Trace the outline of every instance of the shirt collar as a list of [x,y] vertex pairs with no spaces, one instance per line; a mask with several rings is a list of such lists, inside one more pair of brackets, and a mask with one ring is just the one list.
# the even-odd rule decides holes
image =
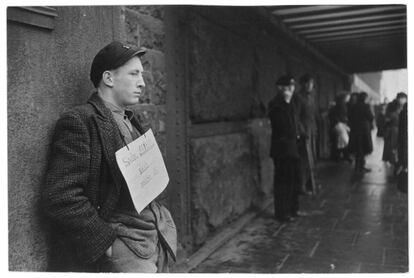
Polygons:
[[116,105],[101,98],[104,104],[107,108],[111,110],[112,113],[115,113],[121,115],[122,117],[127,116],[130,121],[133,118],[134,114],[134,113],[132,110],[128,109],[124,109]]

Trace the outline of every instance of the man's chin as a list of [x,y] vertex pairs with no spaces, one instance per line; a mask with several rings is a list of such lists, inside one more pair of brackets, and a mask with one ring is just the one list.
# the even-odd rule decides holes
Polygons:
[[132,106],[138,104],[139,104],[139,97],[135,98],[130,99],[127,103],[127,106]]

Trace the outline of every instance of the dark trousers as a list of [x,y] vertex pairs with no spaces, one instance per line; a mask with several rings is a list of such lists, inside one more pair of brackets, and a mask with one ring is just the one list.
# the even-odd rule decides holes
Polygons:
[[356,154],[355,159],[355,171],[362,171],[365,167],[365,162],[366,164],[365,157],[365,156],[361,154]]
[[284,159],[273,159],[274,163],[274,201],[275,217],[279,217],[292,216],[296,214],[299,208],[299,196],[298,191],[300,179],[298,173],[300,167],[300,163],[299,159],[293,158],[286,158]]
[[[350,148],[346,147],[341,149],[335,148],[333,150],[332,159],[335,161],[339,161],[341,158],[346,160],[350,159],[349,149]],[[342,158],[341,156],[342,154]]]

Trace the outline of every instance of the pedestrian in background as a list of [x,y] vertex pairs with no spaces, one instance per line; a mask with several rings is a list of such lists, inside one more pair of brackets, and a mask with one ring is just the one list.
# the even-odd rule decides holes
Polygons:
[[356,104],[351,106],[351,110],[348,117],[349,119],[351,131],[350,143],[349,144],[350,152],[355,155],[355,172],[358,173],[370,171],[371,170],[365,167],[365,156],[369,154],[373,151],[372,137],[371,135],[372,123],[374,116],[372,112],[370,107],[367,102],[368,98],[368,94],[364,92],[360,92],[358,96]]
[[404,105],[402,110],[399,115],[399,123],[398,146],[398,161],[399,167],[397,173],[398,176],[397,183],[398,188],[401,192],[406,193],[408,192],[408,132],[407,109],[407,101]]
[[394,166],[397,162],[398,158],[397,159],[398,135],[399,110],[400,108],[397,99],[395,99],[388,105],[386,111],[385,115],[384,134],[384,143],[382,160]]
[[[347,111],[348,115],[352,114],[354,108],[358,101],[358,97],[359,93],[357,92],[352,92],[350,96],[349,102],[347,104]],[[349,116],[348,119],[349,121]],[[352,131],[352,128],[351,129]]]
[[397,169],[396,165],[398,161],[398,144],[399,122],[399,115],[407,99],[407,94],[400,92],[397,96],[387,107],[385,115],[385,121],[384,144],[383,155],[382,160],[391,164],[394,168],[394,174]]
[[385,98],[383,103],[380,104],[376,106],[375,121],[376,121],[377,131],[377,137],[384,137],[385,131],[385,114],[388,103],[388,99],[386,98]]
[[271,147],[270,154],[274,163],[274,200],[275,218],[282,222],[291,222],[298,214],[299,205],[298,192],[300,181],[300,176],[298,174],[300,163],[298,150],[299,128],[299,124],[296,117],[296,108],[292,100],[295,88],[295,80],[291,75],[286,75],[279,78],[276,83],[277,89],[277,94],[270,102],[268,108],[268,115],[270,119],[272,132],[271,139]]
[[329,114],[330,126],[330,131],[332,140],[331,144],[332,148],[332,157],[335,161],[339,161],[341,158],[350,162],[352,161],[349,155],[348,149],[349,137],[350,127],[349,129],[348,122],[347,104],[351,95],[344,93],[336,97],[336,102],[335,106],[331,109]]
[[307,195],[316,193],[316,185],[314,173],[316,154],[317,124],[317,111],[314,93],[314,79],[310,74],[305,74],[300,79],[301,90],[294,95],[293,100],[297,109],[297,116],[302,132],[299,144],[299,152],[301,160],[301,168],[300,172],[302,185],[301,186],[301,193]]
[[354,133],[355,128],[352,126],[354,122],[352,119],[352,115],[354,114],[354,108],[358,101],[358,97],[359,93],[357,92],[352,92],[350,96],[349,102],[347,104],[348,124],[348,125],[350,128],[349,137],[350,141],[348,145],[348,151],[351,155],[352,153],[350,143],[353,141]]

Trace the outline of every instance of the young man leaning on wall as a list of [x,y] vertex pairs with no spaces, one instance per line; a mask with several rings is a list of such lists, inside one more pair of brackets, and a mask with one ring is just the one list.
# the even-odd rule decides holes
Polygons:
[[142,76],[143,70],[141,58],[147,50],[115,41],[109,44],[99,51],[92,62],[90,77],[96,89],[86,104],[74,108],[61,116],[57,123],[51,149],[51,158],[49,162],[45,185],[42,196],[42,203],[47,216],[64,231],[64,236],[76,250],[76,254],[71,254],[79,264],[95,271],[112,272],[168,272],[171,259],[175,260],[177,239],[175,224],[167,208],[154,199],[139,213],[135,209],[129,189],[116,161],[115,152],[140,137],[145,131],[133,113],[128,107],[137,104],[145,84]]

